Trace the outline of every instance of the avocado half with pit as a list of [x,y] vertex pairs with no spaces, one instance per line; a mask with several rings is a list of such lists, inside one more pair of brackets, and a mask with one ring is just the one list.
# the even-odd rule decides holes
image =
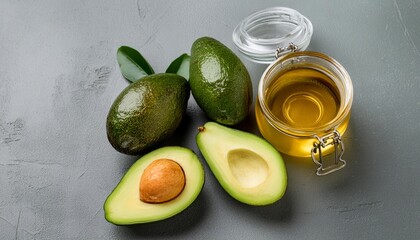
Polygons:
[[234,198],[243,203],[251,205],[266,205],[274,203],[282,197],[286,191],[287,181],[287,175],[285,166],[282,158],[279,152],[270,144],[264,139],[250,133],[223,126],[214,122],[209,122],[200,128],[196,138],[197,144],[200,150],[211,170],[223,188]]
[[204,172],[203,167],[197,156],[192,150],[182,147],[163,147],[147,154],[142,157],[133,164],[106,200],[104,205],[105,217],[107,221],[117,225],[127,225],[157,221],[169,218],[179,213],[191,205],[200,193],[204,183]]

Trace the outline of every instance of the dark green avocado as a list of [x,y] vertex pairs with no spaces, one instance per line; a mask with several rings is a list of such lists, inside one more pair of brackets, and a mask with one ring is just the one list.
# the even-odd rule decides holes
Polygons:
[[196,40],[193,44],[191,50],[190,73],[190,85],[193,96],[197,103],[210,119],[225,125],[235,125],[242,121],[247,116],[252,100],[252,83],[248,72],[246,68],[239,58],[227,47],[215,39],[208,37],[204,37]]
[[122,153],[133,155],[139,154],[144,150],[155,145],[171,136],[179,125],[185,112],[190,93],[189,85],[186,79],[176,74],[161,73],[157,74],[149,75],[131,84],[121,92],[112,105],[107,117],[106,126],[108,140],[115,149]]

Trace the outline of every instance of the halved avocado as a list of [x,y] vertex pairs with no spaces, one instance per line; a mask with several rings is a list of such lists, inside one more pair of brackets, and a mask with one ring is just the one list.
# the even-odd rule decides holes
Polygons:
[[[119,184],[115,188],[106,200],[104,206],[105,216],[106,220],[114,224],[121,225],[126,225],[151,222],[162,220],[173,216],[179,213],[188,207],[197,197],[201,191],[204,183],[204,172],[203,167],[197,156],[192,150],[182,147],[163,147],[146,154],[134,163],[123,177]],[[181,193],[173,199],[162,203],[150,203],[140,200],[140,180],[145,169],[153,162],[160,159],[169,159],[179,164],[185,176],[185,184]]]
[[210,121],[200,128],[196,138],[197,144],[201,152],[213,173],[223,188],[234,198],[241,202],[251,205],[266,205],[274,203],[284,195],[287,184],[287,175],[285,166],[282,158],[278,151],[270,144],[265,140],[253,134],[231,128]]

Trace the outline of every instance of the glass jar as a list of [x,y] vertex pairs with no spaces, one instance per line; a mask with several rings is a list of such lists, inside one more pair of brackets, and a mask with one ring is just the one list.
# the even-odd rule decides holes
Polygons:
[[[342,158],[344,147],[341,137],[346,130],[349,122],[353,96],[353,89],[350,76],[342,65],[332,58],[322,53],[308,51],[304,51],[309,44],[312,33],[312,25],[309,20],[293,9],[275,7],[259,11],[251,15],[240,23],[234,32],[233,39],[239,50],[252,61],[260,63],[271,63],[262,75],[259,83],[257,100],[255,105],[257,124],[262,136],[281,152],[288,155],[299,157],[310,157],[318,166],[316,175],[325,175],[343,168],[347,164]],[[335,152],[335,163],[326,166],[324,156]]]
[[[294,51],[303,51],[308,47],[313,31],[312,23],[304,16],[294,9],[283,7],[272,7],[254,13],[246,18],[234,29],[233,36],[233,41],[240,51],[249,59],[254,62],[269,64],[276,60],[280,52],[283,54]],[[289,44],[293,42],[293,47]]]
[[[256,116],[258,127],[263,137],[267,140],[281,152],[291,156],[304,157],[312,157],[315,162],[321,164],[322,168],[318,171],[318,175],[324,175],[345,165],[345,161],[341,158],[344,148],[341,138],[348,126],[353,97],[353,89],[350,77],[344,68],[334,59],[321,53],[304,51],[291,53],[280,57],[266,69],[260,80],[256,105]],[[322,165],[322,156],[332,153],[335,149],[337,156],[335,165],[331,165],[327,168]],[[317,152],[319,156],[317,160],[316,156]]]

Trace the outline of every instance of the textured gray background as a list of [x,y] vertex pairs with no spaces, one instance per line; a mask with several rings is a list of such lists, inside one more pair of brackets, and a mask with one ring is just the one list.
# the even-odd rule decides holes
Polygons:
[[[417,239],[420,235],[420,148],[418,143],[420,136],[420,1],[273,1],[112,1],[0,0],[0,239],[133,239],[156,238],[193,239]],[[344,137],[348,167],[336,174],[321,178],[314,175],[315,166],[309,162],[285,157],[289,179],[288,189],[282,200],[268,207],[253,207],[242,204],[229,197],[219,185],[205,163],[206,182],[198,199],[185,211],[171,219],[156,223],[124,227],[114,226],[104,220],[103,202],[136,158],[120,154],[111,147],[106,138],[105,119],[112,101],[128,83],[122,78],[116,62],[116,49],[123,44],[137,49],[146,57],[157,72],[163,72],[172,60],[184,52],[188,52],[195,38],[208,35],[220,40],[235,51],[231,36],[234,27],[251,12],[270,6],[288,6],[296,9],[312,20],[314,33],[309,49],[326,53],[341,62],[351,75],[354,86],[354,103],[350,129]],[[199,153],[194,140],[197,127],[208,120],[191,97],[185,119],[174,137],[163,144],[186,146]],[[266,66],[244,61],[253,79],[255,94],[258,80]],[[252,111],[249,118],[238,127],[258,134]]]

